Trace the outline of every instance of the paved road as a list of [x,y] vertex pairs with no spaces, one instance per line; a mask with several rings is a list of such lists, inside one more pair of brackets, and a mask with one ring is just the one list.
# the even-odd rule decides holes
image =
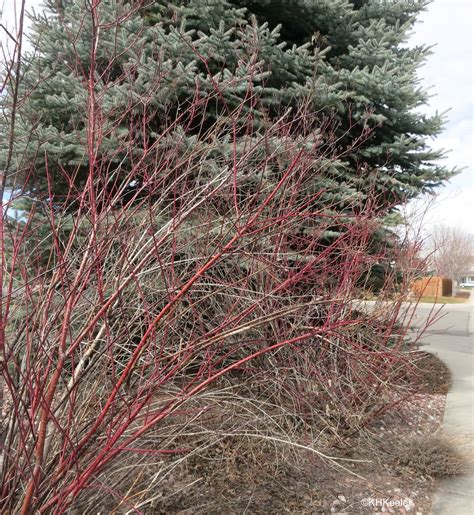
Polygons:
[[[439,334],[470,337],[468,336],[474,332],[474,292],[470,304],[445,304],[447,305],[436,304],[420,303],[416,305],[413,303],[407,303],[403,304],[400,312],[400,319],[408,323],[412,329],[416,330],[425,329],[426,335]],[[373,301],[354,301],[355,308],[369,311],[376,309],[379,305]]]
[[474,293],[470,300],[470,304],[464,305],[447,305],[439,312],[428,305],[421,305],[416,309],[413,326],[420,327],[436,313],[436,320],[427,330],[421,340],[425,348],[437,354],[449,366],[453,373],[453,387],[447,397],[444,419],[444,430],[454,438],[468,462],[466,476],[441,481],[439,488],[434,498],[432,513],[436,515],[443,515],[449,513],[464,515],[470,515],[474,513],[474,359],[473,351],[474,347]]

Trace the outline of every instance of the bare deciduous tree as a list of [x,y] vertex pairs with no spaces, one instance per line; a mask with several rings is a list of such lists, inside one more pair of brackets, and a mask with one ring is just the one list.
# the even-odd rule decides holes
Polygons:
[[474,235],[458,227],[453,227],[442,225],[434,226],[429,239],[431,252],[432,252],[430,261],[438,274],[452,279],[455,285],[457,285],[462,276],[466,275],[473,263],[474,251]]

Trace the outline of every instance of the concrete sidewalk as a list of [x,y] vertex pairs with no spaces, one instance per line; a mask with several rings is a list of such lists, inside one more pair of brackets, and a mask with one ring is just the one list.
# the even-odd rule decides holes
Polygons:
[[[429,323],[426,333],[446,333],[467,336],[471,333],[474,333],[474,292],[472,292],[470,298],[467,303],[453,304],[442,304],[406,302],[402,303],[399,315],[400,322],[409,323],[413,330],[425,328],[425,325]],[[358,300],[353,302],[355,308],[370,311],[377,308],[382,308],[392,301],[381,302]]]
[[[465,476],[442,480],[433,501],[432,513],[442,515],[449,513],[464,515],[474,514],[474,384],[474,334],[472,334],[472,325],[474,321],[473,309],[469,312],[470,320],[468,325],[469,329],[465,335],[449,334],[428,334],[423,337],[423,343],[427,345],[426,349],[435,353],[448,365],[453,374],[453,386],[447,397],[444,418],[444,429],[458,444],[468,463]],[[474,294],[471,292],[470,305],[474,305]]]

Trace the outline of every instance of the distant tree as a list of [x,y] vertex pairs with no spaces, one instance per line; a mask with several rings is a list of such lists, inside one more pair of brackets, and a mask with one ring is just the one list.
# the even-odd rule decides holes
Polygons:
[[474,235],[458,227],[453,227],[442,225],[434,227],[429,238],[429,247],[431,251],[430,261],[439,275],[452,279],[456,287],[461,279],[467,272],[472,265],[474,252]]

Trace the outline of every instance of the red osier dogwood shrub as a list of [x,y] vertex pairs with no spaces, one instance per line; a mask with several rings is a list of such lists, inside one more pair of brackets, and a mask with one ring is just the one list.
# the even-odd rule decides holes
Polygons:
[[[305,106],[284,112],[278,120],[265,120],[265,131],[255,128],[252,111],[256,96],[249,85],[248,96],[236,109],[224,109],[215,122],[198,131],[203,109],[211,102],[224,102],[223,83],[210,95],[200,96],[198,85],[193,101],[137,156],[133,141],[123,141],[123,147],[104,152],[100,144],[106,132],[115,130],[114,120],[104,115],[92,65],[83,83],[89,100],[84,122],[88,129],[85,184],[75,185],[76,169],[46,170],[50,193],[30,201],[30,211],[15,221],[4,217],[2,228],[2,464],[1,501],[4,512],[61,512],[75,505],[83,507],[98,494],[110,496],[130,510],[148,506],[142,483],[111,483],[110,474],[122,462],[136,456],[132,466],[140,467],[144,455],[170,463],[193,452],[192,445],[178,447],[169,432],[185,434],[184,416],[198,417],[221,406],[212,396],[198,409],[193,400],[237,380],[248,387],[244,397],[264,389],[266,397],[303,422],[355,430],[385,407],[383,394],[404,363],[401,338],[393,340],[396,307],[381,324],[376,315],[364,315],[354,310],[355,285],[363,273],[384,259],[383,251],[368,253],[373,234],[381,227],[377,200],[361,205],[356,194],[342,196],[340,185],[333,191],[317,186],[336,161],[330,119],[315,126],[316,115]],[[130,113],[119,113],[122,121],[128,114],[136,129],[146,132],[150,114],[130,104]],[[71,189],[61,197],[54,193],[54,174],[61,173]],[[371,134],[364,130],[353,146]],[[11,199],[22,198],[21,187]]]

